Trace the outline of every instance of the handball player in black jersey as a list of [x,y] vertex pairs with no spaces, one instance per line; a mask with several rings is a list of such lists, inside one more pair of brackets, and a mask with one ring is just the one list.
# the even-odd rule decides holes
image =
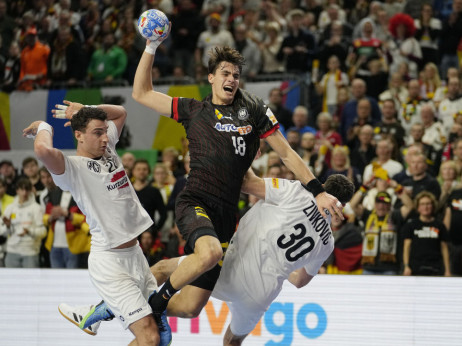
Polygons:
[[[132,97],[138,102],[182,124],[185,129],[189,145],[191,169],[185,189],[177,198],[175,210],[176,223],[186,242],[185,251],[188,255],[173,273],[156,295],[151,297],[150,304],[156,317],[168,307],[167,315],[191,318],[196,317],[207,302],[218,278],[224,253],[236,227],[237,205],[243,179],[258,151],[260,138],[264,138],[279,155],[285,164],[315,197],[321,214],[326,217],[326,212],[342,219],[341,204],[335,197],[326,193],[321,185],[297,153],[293,151],[279,130],[278,122],[268,106],[259,98],[239,88],[239,81],[244,59],[237,50],[227,47],[217,47],[211,51],[208,68],[208,80],[212,88],[212,94],[202,101],[188,98],[173,97],[153,90],[151,71],[156,50],[160,43],[147,41],[147,45],[138,65],[134,81]],[[181,289],[180,294],[174,294]]]

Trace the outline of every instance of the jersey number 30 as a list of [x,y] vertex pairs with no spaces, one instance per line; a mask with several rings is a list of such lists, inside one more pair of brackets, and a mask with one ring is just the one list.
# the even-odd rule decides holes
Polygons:
[[237,155],[244,156],[245,154],[246,148],[246,144],[243,137],[239,137],[233,136],[232,137],[233,144],[235,148],[235,154]]
[[[287,249],[285,253],[286,259],[290,262],[294,262],[306,254],[310,252],[313,248],[315,243],[312,237],[309,236],[305,237],[306,233],[306,227],[302,224],[298,224],[294,226],[296,231],[301,231],[297,235],[295,232],[290,234],[287,238],[285,235],[280,236],[277,241],[277,245],[282,249]],[[295,255],[294,253],[298,251]]]

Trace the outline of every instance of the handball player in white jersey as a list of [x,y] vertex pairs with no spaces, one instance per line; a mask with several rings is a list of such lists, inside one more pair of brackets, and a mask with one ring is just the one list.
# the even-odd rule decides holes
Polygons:
[[[78,206],[86,216],[86,220],[90,227],[91,237],[91,250],[88,262],[90,278],[97,291],[124,327],[130,329],[136,338],[130,345],[162,345],[168,345],[171,341],[171,330],[163,331],[163,335],[159,336],[159,331],[147,299],[158,287],[155,279],[152,274],[136,238],[153,224],[151,218],[141,205],[123,167],[115,147],[126,120],[126,111],[122,106],[102,105],[95,107],[85,107],[81,104],[64,101],[68,106],[58,106],[58,110],[54,110],[55,115],[70,119],[70,123],[77,142],[76,156],[66,156],[52,145],[53,128],[44,121],[36,121],[23,131],[24,136],[35,137],[34,148],[35,154],[51,173],[54,181],[61,189],[71,192]],[[78,325],[86,320],[84,315],[78,313],[68,318],[73,323]],[[91,308],[94,316],[96,311],[103,318],[111,317],[105,309],[100,311],[97,306]],[[94,335],[99,324],[95,324],[87,332]]]
[[[241,219],[237,230],[231,241],[225,256],[221,273],[212,294],[216,298],[227,302],[233,317],[224,337],[224,346],[240,345],[244,339],[254,328],[270,305],[280,292],[286,279],[299,289],[308,284],[334,249],[334,241],[330,225],[330,215],[325,220],[317,209],[316,200],[311,193],[307,191],[299,181],[271,178],[261,179],[250,171],[245,176],[242,191],[256,196],[261,199]],[[336,174],[329,177],[324,185],[326,192],[334,196],[343,204],[349,201],[354,193],[354,184],[343,175]],[[151,270],[159,285],[166,280],[185,257],[159,261]],[[70,312],[79,310],[79,307],[70,307]]]

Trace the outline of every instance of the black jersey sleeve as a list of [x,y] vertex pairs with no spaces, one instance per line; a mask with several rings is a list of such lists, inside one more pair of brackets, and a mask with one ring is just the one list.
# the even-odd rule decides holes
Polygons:
[[172,113],[171,118],[180,123],[186,126],[189,121],[201,111],[204,106],[203,102],[190,98],[174,97],[172,104]]
[[244,91],[244,98],[252,100],[253,107],[251,109],[257,131],[257,133],[260,138],[264,138],[268,136],[277,130],[279,126],[278,122],[275,116],[269,107],[259,98]]

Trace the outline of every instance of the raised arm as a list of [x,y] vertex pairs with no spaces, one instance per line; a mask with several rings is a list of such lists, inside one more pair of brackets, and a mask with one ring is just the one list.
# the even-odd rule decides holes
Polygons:
[[284,163],[308,189],[315,196],[318,208],[323,217],[328,217],[324,210],[328,210],[332,216],[336,216],[343,220],[342,207],[341,203],[333,196],[325,192],[320,182],[315,177],[308,167],[301,158],[290,146],[279,130],[278,130],[266,138],[267,141],[273,149],[277,152]]
[[249,169],[244,177],[243,183],[241,188],[242,192],[249,194],[251,194],[259,198],[260,199],[265,199],[265,184],[264,179],[263,179],[259,177],[253,172],[252,168],[249,168]]
[[[152,67],[157,47],[163,42],[161,40],[150,42],[148,39],[146,48],[139,62],[135,75],[132,94],[134,100],[148,107],[165,116],[170,116],[172,112],[172,104],[173,100],[171,96],[158,92],[154,91],[152,81]],[[169,31],[171,27],[171,22],[169,25]],[[168,36],[167,34],[164,39]]]
[[53,147],[53,129],[50,125],[43,121],[36,121],[23,130],[23,136],[27,137],[31,137],[35,136],[34,147],[34,152],[37,157],[51,173],[58,175],[64,173],[65,167],[64,155],[61,151]]

